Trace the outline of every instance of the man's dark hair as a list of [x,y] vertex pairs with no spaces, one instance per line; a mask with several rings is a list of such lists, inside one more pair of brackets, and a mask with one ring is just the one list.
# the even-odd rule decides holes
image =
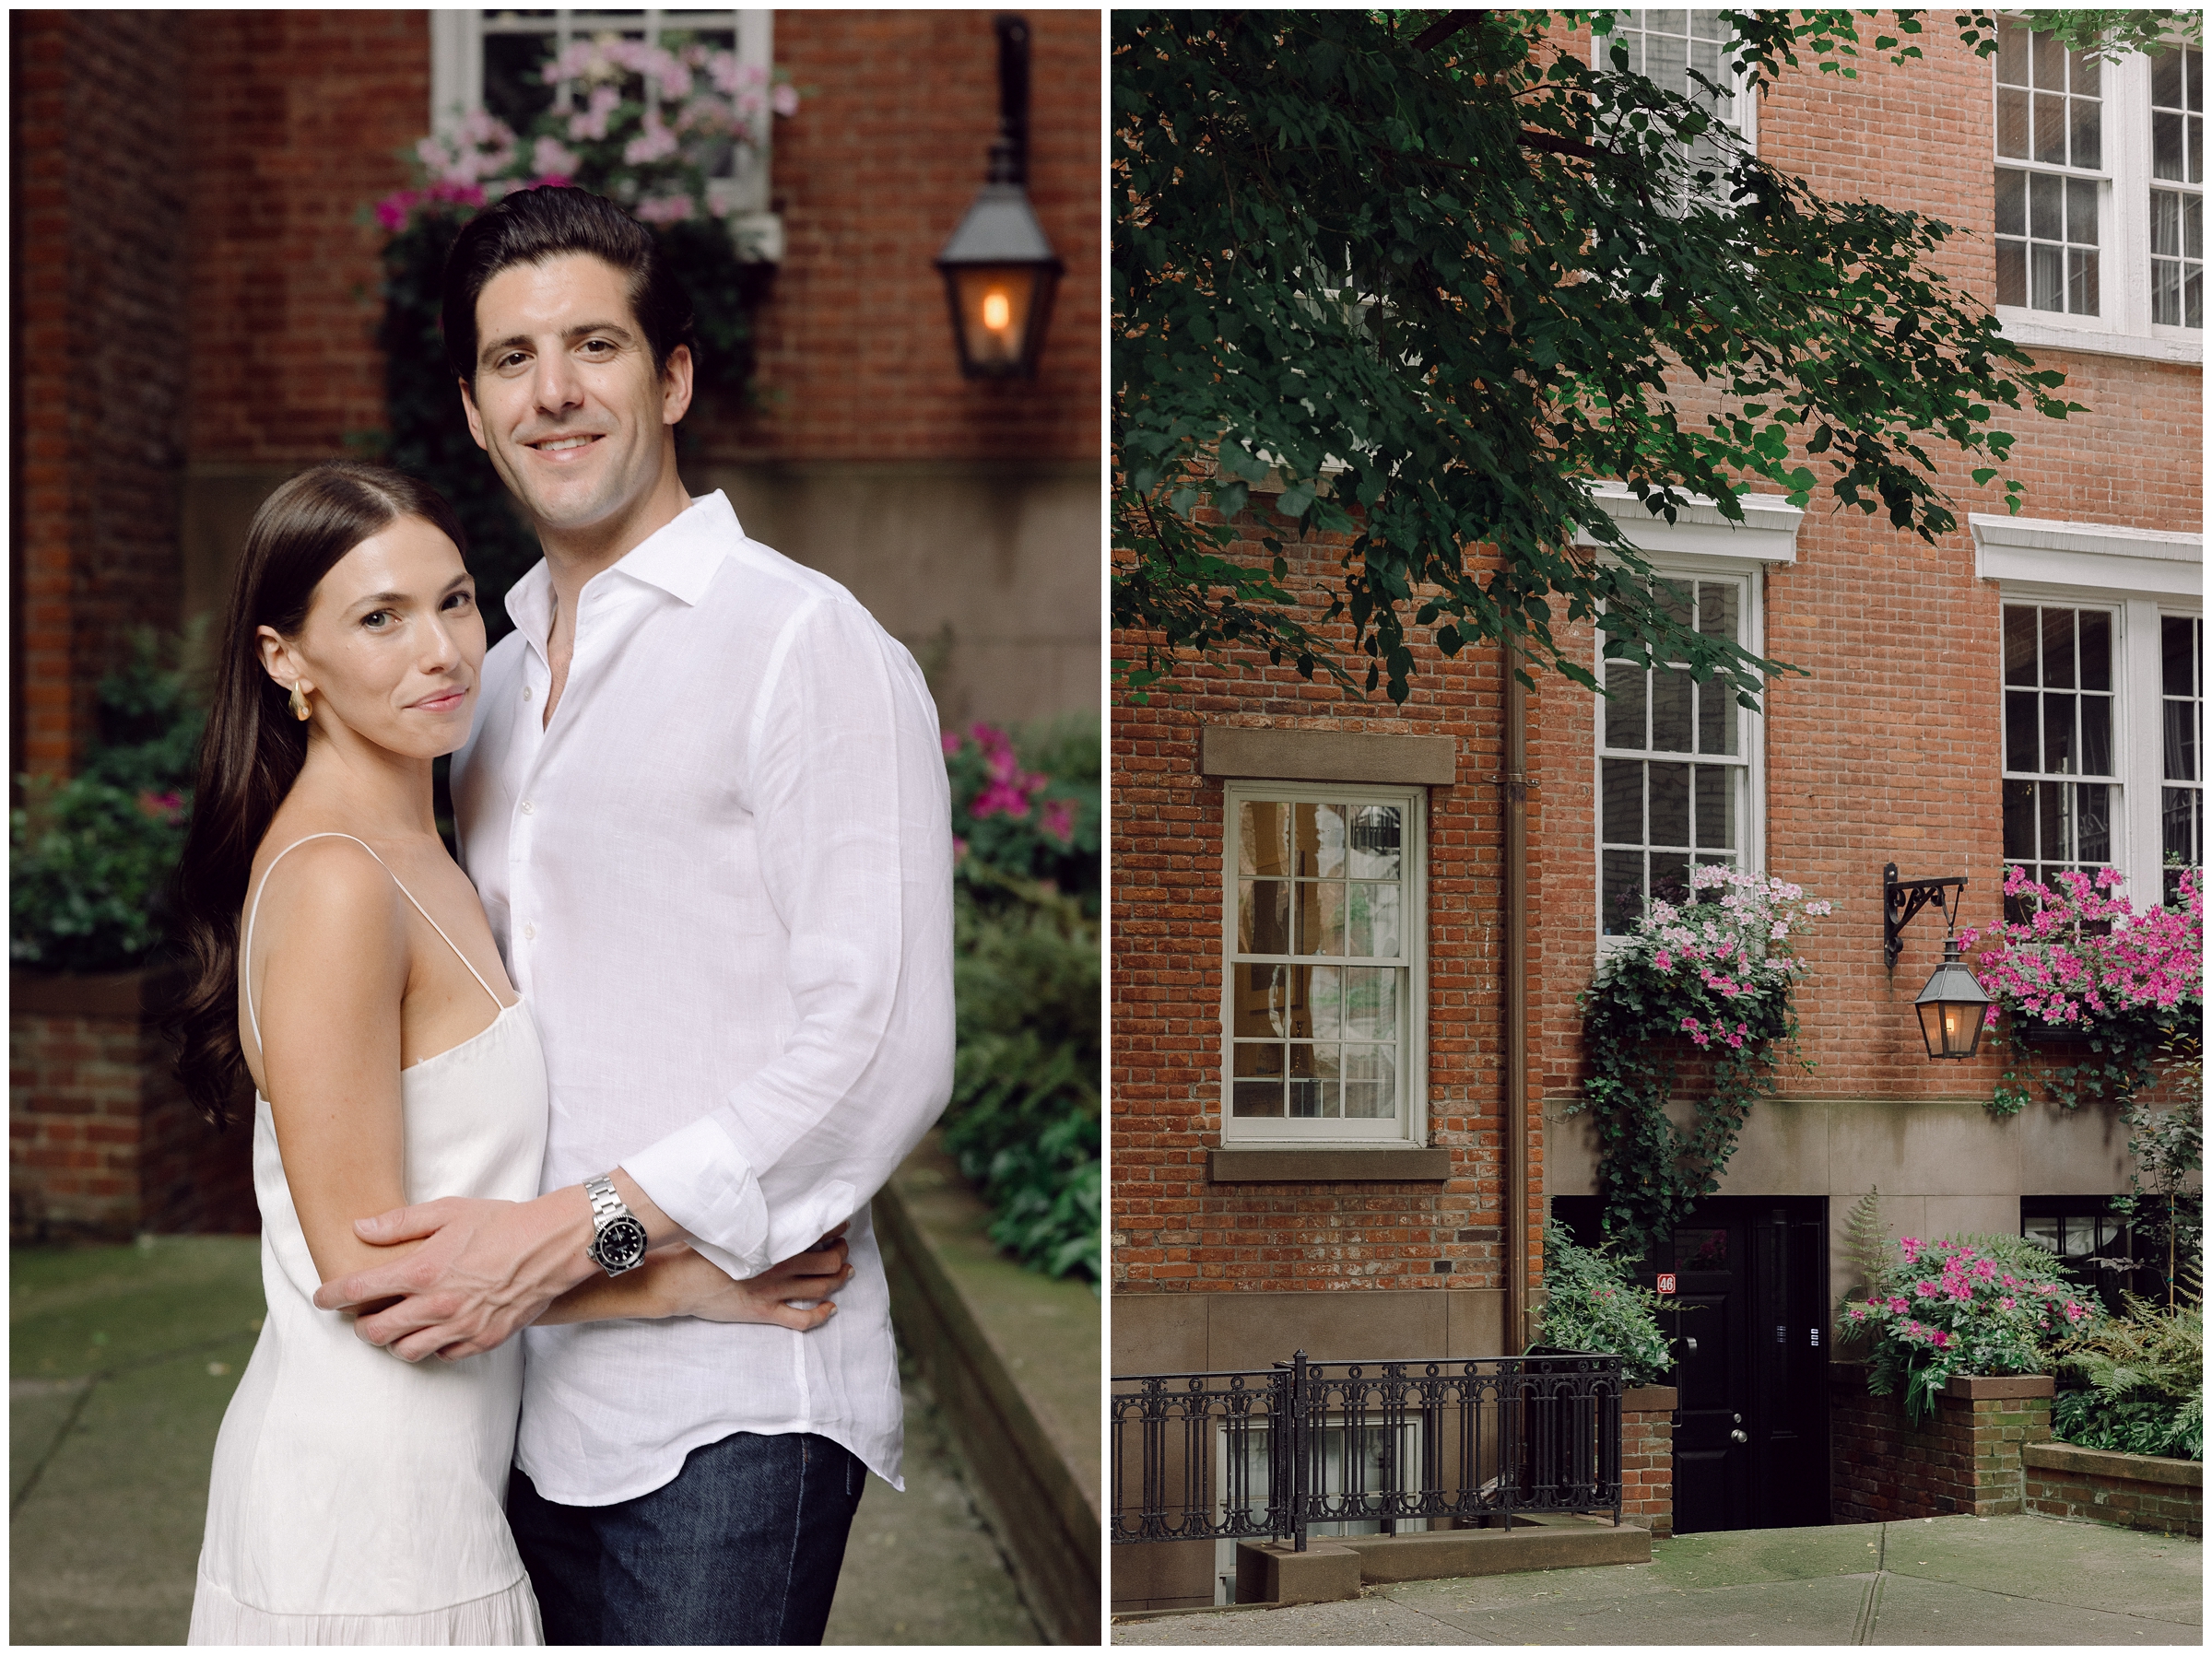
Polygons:
[[612,202],[579,187],[538,187],[513,192],[475,217],[459,233],[447,258],[443,277],[442,324],[449,366],[474,391],[478,345],[477,308],[482,290],[494,276],[510,267],[582,252],[600,259],[628,278],[629,303],[650,347],[656,377],[665,373],[669,355],[681,344],[697,355],[692,305],[652,232]]

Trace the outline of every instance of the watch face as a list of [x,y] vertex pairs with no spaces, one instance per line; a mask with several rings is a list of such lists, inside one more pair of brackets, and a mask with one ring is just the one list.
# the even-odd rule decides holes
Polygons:
[[641,1260],[647,1249],[647,1234],[641,1224],[632,1216],[618,1216],[598,1232],[594,1251],[600,1263],[611,1273],[629,1269]]

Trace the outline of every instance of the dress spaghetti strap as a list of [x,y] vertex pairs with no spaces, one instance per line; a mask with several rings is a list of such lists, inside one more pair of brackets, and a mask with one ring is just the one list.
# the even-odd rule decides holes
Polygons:
[[263,1048],[252,991],[251,945],[259,902],[276,863],[300,844],[325,838],[344,838],[360,846],[390,874],[395,886],[448,945],[501,1013],[508,1009],[465,956],[370,845],[352,835],[334,831],[308,835],[288,846],[271,860],[250,906],[241,955],[247,1008],[257,1052]]

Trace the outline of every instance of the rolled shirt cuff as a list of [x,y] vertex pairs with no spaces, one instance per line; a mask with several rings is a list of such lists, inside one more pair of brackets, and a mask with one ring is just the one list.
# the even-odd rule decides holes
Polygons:
[[696,1250],[735,1280],[758,1274],[771,1264],[769,1214],[755,1169],[712,1116],[703,1117],[621,1161],[624,1170],[666,1215],[688,1232]]

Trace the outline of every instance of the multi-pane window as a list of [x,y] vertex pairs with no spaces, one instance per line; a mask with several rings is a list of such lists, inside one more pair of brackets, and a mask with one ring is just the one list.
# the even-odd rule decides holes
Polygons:
[[2118,792],[2114,736],[2113,615],[2107,609],[2004,604],[2004,698],[2003,839],[2006,862],[2041,882],[2065,867],[2088,870],[2112,864],[2113,808]]
[[2200,329],[2203,324],[2203,54],[2199,49],[2176,47],[2150,56],[2152,185],[2149,192],[2152,322]]
[[1229,790],[1228,900],[1231,933],[1226,1009],[1230,1052],[1226,1136],[1407,1137],[1410,1128],[1409,1092],[1418,933],[1418,796],[1413,790],[1275,789],[1238,782]]
[[2009,21],[2000,25],[1995,76],[1997,303],[2094,317],[2100,311],[2100,199],[2103,167],[2103,64],[2094,52],[2069,52],[2053,37]]
[[2178,902],[2180,876],[2185,869],[2202,870],[2204,821],[2202,740],[2204,698],[2203,670],[2203,622],[2200,616],[2160,616],[2162,740],[2161,838],[2163,901]]
[[[1724,65],[1724,53],[1734,33],[1716,10],[1652,9],[1617,11],[1611,34],[1595,40],[1595,63],[1602,67],[1612,66],[1611,48],[1617,43],[1627,50],[1629,71],[1642,75],[1663,89],[1701,102],[1718,121],[1744,134],[1746,100],[1735,88],[1734,77]],[[1699,136],[1688,145],[1688,159],[1693,171],[1724,172],[1726,164],[1722,144],[1712,136]],[[1717,184],[1699,193],[1718,205],[1724,199],[1724,190]]]
[[[1701,863],[1744,863],[1750,781],[1745,720],[1728,681],[1717,676],[1697,684],[1678,663],[1645,669],[1614,661],[1602,664],[1606,694],[1598,706],[1601,935],[1624,935],[1631,931],[1653,898],[1677,904],[1688,901],[1691,868]],[[1674,617],[1709,635],[1743,642],[1747,593],[1742,577],[1662,579],[1653,587],[1655,600]]]
[[2164,1254],[2136,1233],[2128,1217],[2111,1212],[2109,1196],[2021,1197],[2021,1235],[2053,1254],[2060,1274],[2083,1290],[2097,1294],[2111,1312],[2124,1313],[2123,1290],[2153,1299],[2162,1295],[2167,1285]]

